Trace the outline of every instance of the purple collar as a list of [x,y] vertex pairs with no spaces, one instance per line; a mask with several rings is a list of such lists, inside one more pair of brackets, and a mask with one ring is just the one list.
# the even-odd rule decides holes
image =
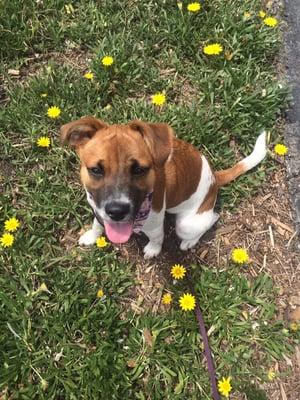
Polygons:
[[147,194],[135,218],[133,225],[133,232],[138,233],[141,231],[144,224],[149,215],[151,209],[153,194],[153,192]]

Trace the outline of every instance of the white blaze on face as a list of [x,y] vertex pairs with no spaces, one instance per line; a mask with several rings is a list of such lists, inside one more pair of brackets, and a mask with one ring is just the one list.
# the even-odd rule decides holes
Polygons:
[[105,211],[105,205],[111,201],[117,201],[125,203],[129,203],[132,207],[131,201],[126,194],[122,193],[115,197],[111,197],[106,200],[103,204],[103,206],[99,208],[96,204],[93,198],[90,193],[86,189],[87,199],[88,202],[96,213],[102,218],[104,225],[106,234],[109,240],[114,243],[119,244],[124,243],[128,241],[132,234],[133,228],[133,221],[124,221],[118,222],[114,221],[109,217]]
[[[105,231],[110,241],[114,243],[123,243],[127,242],[130,238],[132,234],[133,228],[133,220],[119,221],[115,221],[110,218],[104,210],[105,215],[104,220]],[[123,193],[118,193],[108,198],[104,203],[104,209],[107,204],[111,202],[118,202],[130,205],[130,210],[132,207],[132,203],[127,195]]]
[[91,194],[89,193],[87,189],[85,189],[87,197],[87,200],[90,205],[95,212],[97,211],[98,213],[96,205]]

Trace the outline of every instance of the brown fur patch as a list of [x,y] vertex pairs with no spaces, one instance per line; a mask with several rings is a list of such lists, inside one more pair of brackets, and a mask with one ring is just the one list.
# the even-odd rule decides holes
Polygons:
[[139,131],[150,150],[150,152],[152,155],[155,166],[159,168],[163,166],[168,158],[172,148],[173,135],[173,131],[171,127],[164,123],[147,123],[137,120],[130,123],[129,126],[132,129]]
[[216,201],[218,190],[218,185],[215,183],[213,183],[210,187],[208,192],[203,202],[196,213],[200,214],[206,211],[213,209]]
[[154,211],[158,212],[162,209],[164,201],[166,182],[165,170],[162,168],[160,168],[155,170],[155,181],[153,193],[152,207]]
[[[78,148],[78,152],[81,162],[81,177],[82,181],[85,186],[94,190],[101,189],[105,186],[112,186],[122,188],[129,186],[133,180],[136,187],[147,194],[152,188],[154,184],[154,172],[150,170],[145,176],[133,178],[130,171],[134,159],[142,166],[153,168],[152,163],[152,158],[147,146],[140,135],[127,127],[126,126],[112,125],[101,131],[96,133],[85,145]],[[96,179],[89,174],[88,168],[96,167],[100,162],[104,169],[104,177],[100,179]]]
[[190,197],[196,190],[200,180],[202,164],[201,157],[199,151],[190,144],[178,139],[174,139],[173,144],[173,150],[171,158],[165,165],[166,185],[166,205],[168,209],[176,206]]
[[85,117],[80,119],[66,124],[61,127],[60,132],[60,139],[63,144],[67,144],[71,147],[76,147],[82,145],[86,143],[93,137],[96,132],[108,126],[107,124],[100,120],[93,117]]

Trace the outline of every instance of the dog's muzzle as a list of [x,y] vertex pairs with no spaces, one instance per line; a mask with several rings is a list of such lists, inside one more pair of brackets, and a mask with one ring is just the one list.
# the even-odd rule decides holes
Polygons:
[[108,238],[111,242],[119,244],[127,242],[131,236],[132,232],[136,233],[140,233],[142,229],[144,224],[148,217],[151,210],[153,192],[147,194],[138,212],[133,221],[122,221],[128,214],[130,210],[130,205],[127,203],[114,201],[109,203],[105,206],[105,211],[112,221],[103,221],[100,217],[95,209],[93,209],[94,215],[95,217],[102,226],[104,225],[106,234]]

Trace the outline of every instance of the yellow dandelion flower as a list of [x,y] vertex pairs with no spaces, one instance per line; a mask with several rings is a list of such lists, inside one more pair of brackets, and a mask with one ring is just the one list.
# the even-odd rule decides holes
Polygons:
[[43,391],[46,391],[49,385],[47,380],[46,380],[42,378],[40,382],[41,386]]
[[208,45],[203,48],[203,50],[204,54],[209,55],[219,55],[223,50],[223,46],[217,43],[213,43],[215,44]]
[[49,137],[47,137],[43,136],[39,138],[36,142],[37,146],[42,147],[49,147],[51,142]]
[[13,245],[14,241],[14,236],[12,234],[8,233],[4,233],[0,238],[0,242],[1,246],[6,247],[11,247]]
[[299,326],[297,322],[293,322],[289,324],[291,325],[289,326],[291,331],[297,332],[299,328]]
[[224,376],[222,379],[218,381],[218,389],[221,394],[225,397],[228,398],[230,393],[232,389],[231,382],[231,377],[225,378]]
[[97,292],[96,297],[98,298],[102,298],[104,295],[104,291],[101,289],[100,288]]
[[84,74],[84,78],[86,78],[88,80],[93,80],[94,76],[94,74],[90,71]]
[[157,105],[155,106],[160,106],[164,104],[166,101],[166,97],[163,93],[159,92],[153,95],[152,96],[152,104]]
[[274,148],[274,152],[279,155],[282,156],[286,155],[288,151],[288,149],[285,145],[281,144],[276,144]]
[[44,291],[48,292],[48,289],[46,284],[44,283],[42,283],[38,288],[37,290],[40,291]]
[[270,27],[274,27],[278,24],[278,20],[276,18],[272,17],[265,17],[267,18],[263,19],[264,24]]
[[172,300],[172,295],[169,293],[167,293],[163,295],[162,299],[162,303],[166,305],[167,305],[171,304]]
[[102,236],[98,238],[97,237],[96,243],[97,247],[102,248],[106,247],[108,244],[108,243],[105,238],[106,237]]
[[13,232],[17,230],[20,225],[20,224],[19,220],[14,217],[12,217],[5,221],[4,224],[5,230],[9,232]]
[[112,65],[114,61],[113,57],[109,56],[104,56],[101,61],[104,66],[107,67],[111,66]]
[[185,293],[180,297],[179,302],[180,308],[184,311],[190,311],[194,309],[196,305],[196,300],[194,296],[189,293]]
[[47,390],[48,386],[49,386],[48,383],[40,374],[32,365],[31,367],[32,369],[39,378],[40,380],[40,384],[43,390]]
[[52,107],[48,108],[47,112],[47,116],[50,118],[54,119],[59,117],[61,113],[61,111],[59,107],[55,106],[50,106]]
[[45,98],[49,95],[46,93],[42,93],[40,96],[40,97]]
[[276,374],[273,368],[270,368],[267,375],[268,376],[268,380],[271,381],[273,381],[276,376]]
[[244,12],[244,19],[246,20],[250,18],[251,17],[251,13],[249,12]]
[[43,283],[39,286],[38,286],[37,290],[31,292],[31,295],[34,296],[35,296],[41,293],[42,292],[46,292],[50,293],[50,291],[48,289],[46,284],[44,283]]
[[260,18],[264,19],[266,16],[266,12],[262,10],[260,10],[258,14]]
[[171,274],[174,279],[181,279],[185,276],[186,272],[186,268],[183,266],[179,264],[175,264],[171,269]]
[[238,264],[243,264],[248,262],[249,260],[249,256],[247,250],[243,248],[237,248],[233,250],[231,257],[234,262]]
[[194,3],[189,3],[187,6],[187,10],[191,12],[196,12],[200,11],[201,7],[201,4],[198,2],[192,2]]

